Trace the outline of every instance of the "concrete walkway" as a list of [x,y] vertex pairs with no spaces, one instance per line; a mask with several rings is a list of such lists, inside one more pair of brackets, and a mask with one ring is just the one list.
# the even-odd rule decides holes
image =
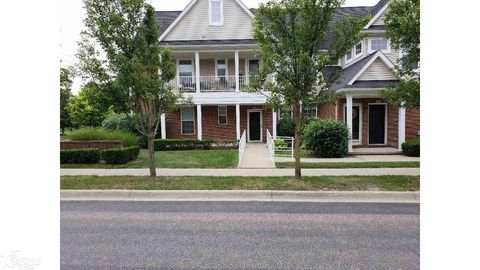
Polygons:
[[244,154],[241,162],[237,168],[275,168],[275,165],[268,151],[267,144],[261,143],[247,143],[246,145]]
[[[402,155],[359,155],[357,156],[349,156],[342,158],[301,158],[301,163],[322,163],[337,162],[341,163],[346,162],[344,163],[353,162],[395,162],[416,161],[420,161],[420,157],[409,157]],[[294,158],[278,157],[273,159],[276,162],[294,162]]]
[[[240,168],[236,169],[232,168],[230,169],[157,169],[157,176],[247,176],[294,176],[294,169],[252,169]],[[349,169],[302,169],[302,175],[307,176],[337,176],[360,175],[413,175],[415,176],[420,175],[420,168],[353,168]],[[89,175],[108,176],[149,176],[149,169],[61,169],[61,176]]]

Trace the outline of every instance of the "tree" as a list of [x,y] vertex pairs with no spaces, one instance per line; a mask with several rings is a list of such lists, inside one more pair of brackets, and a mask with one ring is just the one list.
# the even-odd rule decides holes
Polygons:
[[394,0],[389,3],[389,8],[384,18],[384,22],[386,27],[386,34],[394,48],[403,52],[399,64],[396,68],[398,74],[402,77],[400,83],[395,88],[388,88],[381,92],[381,97],[395,106],[410,107],[416,108],[420,107],[420,73],[417,67],[420,60],[420,0]]
[[72,97],[71,89],[73,82],[71,78],[72,74],[70,70],[66,68],[60,68],[60,123],[61,133],[64,134],[64,129],[70,127],[71,123],[68,110],[68,105]]
[[[285,105],[292,108],[295,125],[295,142],[294,146],[295,168],[295,180],[301,180],[300,151],[304,121],[303,105],[330,103],[340,97],[329,89],[329,85],[335,81],[340,76],[340,68],[329,67],[334,64],[365,36],[360,32],[370,18],[357,19],[347,15],[340,19],[334,21],[334,15],[343,3],[343,0],[272,0],[260,6],[255,14],[253,30],[253,35],[259,46],[258,54],[262,61],[259,79],[252,83],[252,91],[270,91],[271,93],[267,103],[274,108]],[[274,81],[267,80],[269,75],[273,75]],[[325,44],[330,45],[325,50]]]
[[92,84],[86,84],[80,91],[78,95],[73,97],[67,107],[71,122],[73,127],[81,127],[85,126],[90,127],[96,127],[100,126],[102,122],[109,113],[113,111],[113,107],[107,108],[105,109],[101,106],[94,102],[95,98],[95,91],[97,88]]
[[91,82],[102,87],[110,84],[120,97],[124,97],[123,112],[128,114],[135,122],[137,130],[148,139],[150,176],[156,176],[154,148],[154,139],[157,132],[161,114],[171,109],[176,103],[178,98],[168,83],[175,77],[175,67],[168,50],[159,46],[160,29],[155,19],[155,9],[141,0],[84,0],[85,8],[87,16],[84,21],[87,30],[82,33],[78,56],[80,63],[79,68]]

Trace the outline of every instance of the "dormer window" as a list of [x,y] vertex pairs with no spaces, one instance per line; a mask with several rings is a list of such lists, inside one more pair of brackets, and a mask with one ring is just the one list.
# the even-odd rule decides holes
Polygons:
[[354,48],[354,52],[355,58],[360,57],[363,53],[363,43],[361,42],[357,44]]
[[390,52],[390,48],[388,40],[385,38],[372,38],[374,39],[369,39],[369,52],[379,51],[386,52],[386,53]]
[[352,61],[353,59],[353,50],[351,50],[347,52],[346,57],[346,61],[344,62],[348,63]]
[[223,25],[223,0],[209,0],[209,25],[214,26],[219,26]]

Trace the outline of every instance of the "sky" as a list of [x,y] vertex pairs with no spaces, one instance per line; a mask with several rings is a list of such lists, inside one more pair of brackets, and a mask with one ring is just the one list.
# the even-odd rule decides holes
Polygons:
[[[82,0],[61,0],[60,35],[60,56],[63,66],[73,65],[75,62],[75,55],[80,32],[83,28],[83,23],[82,21],[84,16]],[[183,10],[191,0],[146,0],[155,7],[156,10]],[[379,0],[345,0],[345,6],[370,6],[376,4]],[[242,0],[248,8],[252,8],[256,7],[261,3],[268,1],[266,0]],[[81,83],[79,78],[75,79],[72,91],[74,94],[78,93]]]

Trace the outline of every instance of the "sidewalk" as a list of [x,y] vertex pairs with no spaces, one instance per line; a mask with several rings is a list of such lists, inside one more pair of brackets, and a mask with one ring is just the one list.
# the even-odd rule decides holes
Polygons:
[[[247,176],[294,176],[294,169],[250,169],[232,168],[230,169],[157,169],[157,176]],[[371,176],[386,175],[408,175],[415,176],[420,175],[420,168],[353,168],[349,169],[302,169],[302,176],[330,176],[367,175]],[[149,176],[149,169],[61,169],[60,172],[61,176],[76,176],[87,175],[110,176]]]
[[241,162],[237,168],[275,168],[273,161],[268,151],[267,144],[261,143],[247,143],[246,145],[244,154]]
[[[341,163],[346,162],[344,163],[355,162],[397,162],[416,161],[420,161],[420,157],[409,157],[402,155],[359,155],[357,156],[349,156],[342,158],[301,158],[301,163],[327,163],[336,162]],[[282,157],[273,158],[275,162],[294,162],[293,158]]]
[[420,203],[420,192],[391,192],[369,191],[283,191],[261,190],[246,190],[242,191],[230,190],[226,191],[208,190],[189,190],[185,191],[175,190],[157,190],[153,191],[131,190],[61,190],[61,201],[254,201],[277,202],[344,202],[367,203]]

